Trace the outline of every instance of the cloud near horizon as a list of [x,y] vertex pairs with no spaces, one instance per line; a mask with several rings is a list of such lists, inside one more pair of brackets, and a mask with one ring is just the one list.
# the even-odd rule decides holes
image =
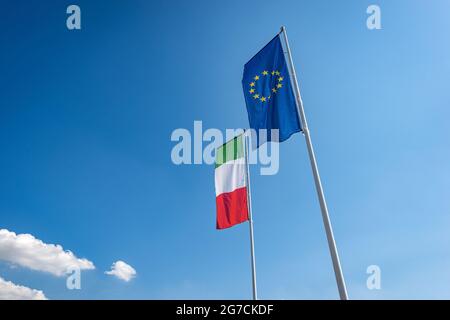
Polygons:
[[105,274],[110,275],[112,275],[118,278],[127,282],[129,281],[136,276],[136,270],[131,266],[123,261],[119,260],[112,264],[111,269],[110,271],[106,271]]
[[4,229],[0,229],[0,260],[37,271],[45,272],[57,276],[63,276],[67,273],[69,268],[77,267],[81,270],[90,270],[95,269],[94,263],[84,258],[77,258],[71,251],[65,250],[61,245],[47,244],[30,234],[18,234]]
[[47,300],[47,299],[43,292],[39,290],[31,289],[25,286],[17,285],[10,281],[7,281],[0,277],[0,300]]

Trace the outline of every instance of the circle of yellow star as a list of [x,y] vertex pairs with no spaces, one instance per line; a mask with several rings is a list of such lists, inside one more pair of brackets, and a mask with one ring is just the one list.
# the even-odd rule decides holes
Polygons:
[[[249,92],[254,100],[258,101],[262,103],[267,102],[273,97],[271,95],[265,96],[261,94],[263,93],[258,93],[256,87],[256,83],[260,80],[260,76],[256,74],[253,78],[254,81],[250,82],[249,85]],[[279,89],[283,87],[282,81],[283,83],[284,78],[278,70],[266,71],[268,70],[264,70],[259,74],[263,76],[268,76],[270,73],[272,76],[276,76],[275,79],[276,82],[274,87],[269,90],[273,94],[277,94]]]

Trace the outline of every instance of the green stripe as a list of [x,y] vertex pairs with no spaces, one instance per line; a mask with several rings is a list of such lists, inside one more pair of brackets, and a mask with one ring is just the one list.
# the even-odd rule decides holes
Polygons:
[[216,168],[229,161],[230,161],[245,157],[244,156],[243,140],[242,139],[243,135],[242,134],[224,144],[216,150],[216,162],[215,166]]

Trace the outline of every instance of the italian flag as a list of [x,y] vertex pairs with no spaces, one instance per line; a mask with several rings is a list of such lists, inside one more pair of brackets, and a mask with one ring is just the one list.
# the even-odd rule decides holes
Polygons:
[[246,172],[247,168],[244,155],[244,148],[243,139],[244,135],[240,135],[226,143],[217,149],[216,153],[215,176],[216,205],[217,209],[217,220],[216,229],[223,229],[228,228],[245,221],[249,220],[247,200]]

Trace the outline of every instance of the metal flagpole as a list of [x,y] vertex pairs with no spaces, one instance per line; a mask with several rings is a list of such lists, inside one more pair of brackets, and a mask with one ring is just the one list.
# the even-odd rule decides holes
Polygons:
[[252,282],[253,300],[257,300],[257,291],[256,272],[256,268],[254,248],[253,220],[252,215],[251,189],[250,188],[250,176],[248,156],[248,140],[247,133],[250,131],[245,131],[243,135],[244,141],[244,149],[245,159],[246,171],[245,169],[246,174],[245,175],[247,191],[247,202],[249,218],[250,239],[251,253],[252,277]]
[[285,27],[281,26],[281,32],[283,34],[286,47],[291,74],[295,89],[296,98],[299,120],[300,121],[305,138],[313,174],[316,188],[321,210],[324,225],[327,237],[328,244],[331,256],[340,297],[341,300],[347,300],[348,298],[346,287],[344,279],[334,238],[331,224],[326,203],[314,152],[304,110],[299,88],[292,57]]

